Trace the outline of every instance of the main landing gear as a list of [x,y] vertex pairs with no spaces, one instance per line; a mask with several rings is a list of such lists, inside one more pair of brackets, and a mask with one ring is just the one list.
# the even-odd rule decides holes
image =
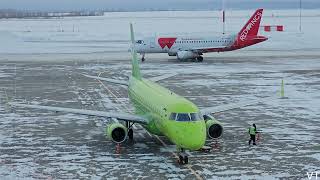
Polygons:
[[203,61],[203,57],[201,56],[200,56],[196,58],[198,62],[202,62]]
[[134,123],[131,123],[127,121],[126,124],[126,126],[128,130],[128,136],[129,140],[133,140],[133,127],[132,127]]
[[178,152],[179,161],[178,159],[179,164],[183,165],[184,164],[188,164],[188,155],[186,154],[184,149],[181,149],[179,153]]

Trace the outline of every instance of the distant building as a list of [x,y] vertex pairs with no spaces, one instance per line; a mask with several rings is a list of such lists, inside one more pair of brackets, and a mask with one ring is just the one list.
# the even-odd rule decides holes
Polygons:
[[21,11],[9,9],[4,9],[0,10],[0,19],[3,18],[47,18],[62,17],[81,16],[102,16],[104,15],[103,11],[81,11],[63,12],[48,12],[36,11],[38,12],[30,11]]

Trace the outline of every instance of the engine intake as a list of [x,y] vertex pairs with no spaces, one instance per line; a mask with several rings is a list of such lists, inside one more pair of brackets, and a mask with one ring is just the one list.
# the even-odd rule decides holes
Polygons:
[[127,132],[127,128],[123,125],[119,123],[114,123],[110,125],[109,125],[106,130],[107,136],[111,138],[111,140],[115,142],[116,143],[121,143],[125,141],[128,133]]
[[204,118],[206,121],[207,132],[207,136],[211,139],[217,138],[221,137],[223,132],[223,128],[220,122],[215,119],[214,117],[210,116],[204,116]]

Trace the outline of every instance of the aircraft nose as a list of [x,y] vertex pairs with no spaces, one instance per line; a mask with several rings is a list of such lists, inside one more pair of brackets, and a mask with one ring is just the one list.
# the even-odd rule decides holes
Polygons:
[[[137,53],[140,53],[140,48],[141,50],[140,44],[135,43],[134,48]],[[128,52],[131,52],[132,46],[132,44],[128,50]]]
[[136,43],[134,47],[136,52],[139,53],[140,53],[141,49],[141,45]]
[[198,150],[204,146],[206,138],[206,128],[204,123],[199,122],[197,125],[186,126],[185,128],[180,129],[180,131],[177,136],[178,139],[176,140],[178,147],[179,145],[182,149],[183,148],[191,150]]

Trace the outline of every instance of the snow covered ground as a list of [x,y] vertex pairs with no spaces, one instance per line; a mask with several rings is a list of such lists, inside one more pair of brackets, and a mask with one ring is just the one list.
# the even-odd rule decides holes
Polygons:
[[[210,59],[203,63],[180,63],[176,61],[151,61],[141,65],[146,78],[174,71],[180,74],[160,83],[179,94],[188,98],[201,107],[205,107],[251,99],[271,98],[259,104],[218,114],[216,116],[224,125],[224,136],[216,142],[206,142],[213,148],[211,153],[190,152],[190,166],[179,166],[172,153],[176,148],[163,137],[166,147],[156,138],[147,134],[139,125],[135,129],[135,142],[123,143],[121,155],[116,153],[114,144],[106,138],[99,118],[24,109],[14,109],[10,111],[3,102],[0,106],[0,177],[7,179],[26,178],[34,179],[122,178],[162,178],[196,179],[194,172],[206,179],[245,179],[306,178],[306,172],[319,171],[319,117],[320,63],[319,59],[297,58],[284,58],[250,57],[240,60],[230,58]],[[97,82],[79,75],[79,73],[95,74],[101,71],[103,76],[117,78],[130,72],[130,64],[123,65],[128,60],[116,61],[110,59],[103,62],[96,61],[92,62],[24,62],[14,63],[10,61],[2,63],[0,70],[0,89],[6,89],[8,96],[17,101],[27,101],[46,105],[101,110],[111,110],[132,111],[124,88],[107,84],[102,85]],[[251,123],[256,123],[263,136],[256,147],[249,147],[247,143],[248,137],[246,130]],[[285,81],[285,95],[289,99],[278,99],[281,79]],[[1,91],[2,101],[4,101],[5,93]]]
[[[173,32],[218,33],[221,28],[217,24],[217,12],[162,12],[140,13],[108,13],[102,17],[91,17],[55,19],[0,20],[0,37],[2,41],[0,45],[0,179],[115,179],[119,178],[196,179],[196,174],[205,179],[300,179],[307,178],[307,172],[319,172],[320,146],[319,124],[320,114],[320,73],[319,34],[314,26],[319,26],[320,17],[317,10],[303,11],[303,33],[298,33],[298,24],[297,11],[265,11],[264,24],[285,24],[285,33],[262,33],[271,36],[270,40],[255,46],[234,52],[206,55],[204,63],[180,62],[166,55],[150,56],[142,66],[142,70],[146,77],[160,75],[169,72],[178,72],[177,76],[161,81],[162,85],[191,100],[200,107],[204,107],[251,99],[271,98],[259,104],[218,114],[216,116],[224,125],[224,136],[216,142],[208,141],[213,150],[209,153],[190,152],[190,166],[179,166],[172,153],[176,148],[163,137],[166,147],[155,136],[150,136],[140,126],[136,126],[134,134],[135,142],[123,143],[121,155],[115,152],[115,145],[106,137],[99,118],[25,109],[10,110],[5,106],[6,94],[16,101],[27,101],[40,104],[100,110],[118,110],[133,111],[127,99],[127,92],[123,87],[100,83],[79,75],[79,73],[95,74],[102,72],[105,77],[122,78],[131,71],[127,53],[128,25],[130,21],[135,22],[136,32],[139,37],[156,32],[163,34]],[[227,27],[231,31],[237,31],[252,12],[233,11]],[[248,147],[247,127],[254,122],[263,134],[257,147]],[[280,84],[283,78],[285,83],[285,95],[288,99],[279,99]],[[62,27],[65,32],[58,32]]]

